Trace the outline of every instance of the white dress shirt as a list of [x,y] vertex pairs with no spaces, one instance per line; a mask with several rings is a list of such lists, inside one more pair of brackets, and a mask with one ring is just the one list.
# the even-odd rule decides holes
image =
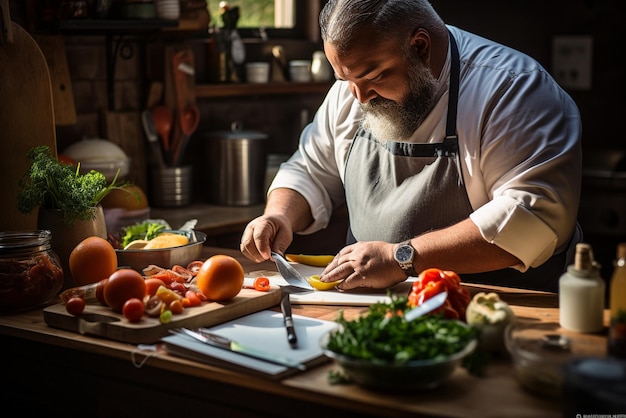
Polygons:
[[[574,102],[539,63],[522,53],[449,25],[458,45],[461,65],[457,124],[464,182],[474,212],[470,216],[485,239],[519,258],[523,264],[515,267],[523,272],[531,266],[539,266],[555,252],[565,249],[574,233],[580,197],[581,169],[581,122],[579,112]],[[334,208],[344,202],[343,176],[349,147],[362,119],[362,112],[346,81],[337,81],[331,88],[311,123],[302,132],[298,149],[287,162],[282,164],[268,191],[281,187],[293,188],[303,195],[310,205],[315,222],[302,234],[311,233],[326,227]],[[445,134],[450,58],[449,54],[439,79],[438,101],[428,116],[415,132],[409,142],[424,143],[441,142]]]

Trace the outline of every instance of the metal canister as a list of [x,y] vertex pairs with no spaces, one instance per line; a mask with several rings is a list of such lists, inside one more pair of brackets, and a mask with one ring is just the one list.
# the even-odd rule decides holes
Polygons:
[[207,134],[208,145],[207,150],[210,163],[210,181],[209,200],[214,204],[230,206],[247,206],[264,203],[265,199],[265,178],[267,163],[267,134],[242,129],[240,123],[232,123],[230,131],[218,131]]

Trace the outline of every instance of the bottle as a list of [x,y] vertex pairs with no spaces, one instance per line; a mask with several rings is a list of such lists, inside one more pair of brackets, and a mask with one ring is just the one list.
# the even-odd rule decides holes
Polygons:
[[595,262],[591,246],[586,243],[580,243],[576,245],[575,263],[567,267],[567,272],[562,275],[559,281],[559,307],[560,323],[561,327],[577,332],[590,333],[601,331],[604,325],[603,317],[605,301],[605,284],[599,273],[599,265]]
[[610,321],[608,337],[608,344],[607,349],[610,356],[621,358],[626,358],[626,243],[620,243],[617,247],[617,253],[610,285],[609,294]]

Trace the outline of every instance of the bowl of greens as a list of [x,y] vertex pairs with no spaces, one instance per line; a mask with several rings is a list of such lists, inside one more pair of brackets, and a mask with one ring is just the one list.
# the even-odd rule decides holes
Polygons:
[[202,248],[206,240],[206,234],[192,229],[184,229],[174,230],[165,222],[161,220],[147,220],[124,228],[120,237],[119,242],[115,244],[118,262],[118,266],[129,267],[140,272],[148,266],[153,265],[168,269],[176,265],[186,267],[192,261],[201,260]]
[[397,311],[406,312],[406,296],[395,296],[390,303],[378,303],[370,306],[368,312],[353,320],[346,320],[341,312],[337,322],[341,325],[321,338],[321,346],[325,355],[335,361],[344,372],[344,377],[360,386],[385,391],[404,391],[436,388],[449,378],[466,357],[477,348],[477,338],[475,329],[463,322],[444,318],[436,314],[426,315],[407,322]]

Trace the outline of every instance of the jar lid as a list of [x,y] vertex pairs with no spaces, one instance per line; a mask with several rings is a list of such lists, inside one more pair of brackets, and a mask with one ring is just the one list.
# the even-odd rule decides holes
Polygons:
[[505,338],[507,348],[512,355],[536,363],[543,363],[551,366],[565,363],[572,358],[584,356],[600,356],[605,355],[606,347],[591,336],[562,329],[558,323],[552,323],[517,321],[507,327]]
[[267,139],[268,135],[257,131],[243,130],[243,125],[239,122],[232,122],[230,131],[226,130],[221,131],[209,132],[206,137],[213,138],[223,139],[230,140],[240,140],[244,139],[249,140],[263,140]]
[[31,231],[10,231],[0,232],[0,255],[13,255],[28,252],[45,250],[49,248],[52,235],[49,230],[35,230]]

